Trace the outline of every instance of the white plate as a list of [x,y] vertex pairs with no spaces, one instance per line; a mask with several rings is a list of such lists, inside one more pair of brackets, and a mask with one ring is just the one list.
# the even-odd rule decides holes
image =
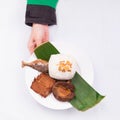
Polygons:
[[[80,70],[79,72],[82,77],[91,85],[92,85],[93,81],[93,69],[92,64],[89,58],[79,47],[75,47],[71,44],[69,43],[68,45],[68,42],[66,47],[66,43],[62,43],[56,42],[57,43],[52,42],[52,43],[60,52],[61,53],[68,54],[74,57],[76,60],[79,66]],[[39,73],[37,71],[28,67],[26,67],[25,70],[25,78],[28,88],[28,89],[30,93],[37,102],[44,106],[48,108],[59,110],[67,109],[72,107],[72,105],[68,102],[61,102],[55,99],[53,95],[54,94],[51,94],[46,98],[41,97],[41,96],[33,91],[30,87],[35,76],[36,77]],[[29,61],[31,61],[37,58],[35,57],[34,53],[29,59]]]

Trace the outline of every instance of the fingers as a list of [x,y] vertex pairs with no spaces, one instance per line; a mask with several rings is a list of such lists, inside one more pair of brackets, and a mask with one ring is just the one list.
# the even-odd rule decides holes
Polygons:
[[48,26],[46,25],[38,25],[40,24],[36,25],[36,23],[32,28],[31,34],[28,44],[28,48],[31,54],[34,52],[35,48],[42,44],[43,43],[48,41],[49,39],[49,35]]
[[49,41],[49,32],[48,28],[46,28],[45,32],[44,35],[45,33],[44,37],[43,42],[45,42]]
[[35,48],[36,48],[36,44],[35,39],[31,36],[28,42],[28,49],[31,55],[33,53]]
[[42,36],[38,39],[36,39],[36,42],[37,46],[35,47],[37,47],[43,43],[48,41],[49,39],[49,33],[46,29],[44,33],[43,35],[44,36]]
[[37,48],[41,43],[42,45],[43,40],[43,36],[39,37],[41,38],[35,40],[36,46]]
[[31,55],[34,51],[34,50],[36,47],[37,46],[35,42],[31,42],[33,43],[28,44],[28,48],[30,52]]

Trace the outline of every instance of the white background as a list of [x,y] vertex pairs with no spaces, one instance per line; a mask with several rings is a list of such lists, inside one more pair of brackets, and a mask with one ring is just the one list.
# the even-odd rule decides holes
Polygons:
[[50,40],[57,41],[63,41],[72,42],[74,46],[76,43],[83,49],[88,53],[93,64],[94,70],[94,88],[106,97],[102,102],[93,108],[85,112],[81,112],[74,109],[70,109],[61,111],[57,111],[46,108],[39,104],[32,98],[27,89],[24,76],[25,72],[21,67],[21,60],[27,60],[30,56],[29,52],[27,48],[27,44],[29,37],[31,28],[24,24],[24,20],[26,5],[26,0],[9,0],[5,1],[1,0],[0,3],[0,120],[26,120],[24,119],[33,120],[41,119],[48,120],[56,120],[67,119],[71,120],[75,119],[88,120],[119,120],[120,118],[120,83],[120,20],[120,0],[60,0],[60,1],[57,7],[57,15],[58,25],[56,26],[50,27]]

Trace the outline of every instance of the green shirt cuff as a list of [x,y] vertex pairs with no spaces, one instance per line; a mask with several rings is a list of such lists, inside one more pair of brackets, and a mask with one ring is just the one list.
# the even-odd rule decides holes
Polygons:
[[27,4],[34,5],[42,5],[49,6],[55,8],[56,8],[56,7],[58,0],[27,0]]

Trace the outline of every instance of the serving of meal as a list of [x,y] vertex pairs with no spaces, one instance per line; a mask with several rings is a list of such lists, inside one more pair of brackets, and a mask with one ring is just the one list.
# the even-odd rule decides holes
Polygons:
[[[34,70],[32,71],[36,71],[36,75],[29,81],[31,81],[28,86],[34,97],[34,93],[35,95],[38,101],[38,99],[42,99],[42,101],[48,101],[45,103],[51,102],[51,97],[49,96],[52,96],[53,102],[56,102],[56,108],[58,103],[60,106],[64,106],[68,105],[66,108],[74,107],[75,108],[78,110],[83,111],[87,110],[92,107],[94,106],[101,101],[104,97],[105,96],[100,95],[80,74],[80,69],[79,65],[74,57],[70,55],[66,54],[60,53],[57,49],[52,43],[48,42],[46,42],[35,49],[34,53],[36,58],[35,59],[28,62],[22,61],[22,67],[24,67]],[[43,104],[46,106],[48,105]],[[33,72],[29,73],[32,74],[32,73]]]

